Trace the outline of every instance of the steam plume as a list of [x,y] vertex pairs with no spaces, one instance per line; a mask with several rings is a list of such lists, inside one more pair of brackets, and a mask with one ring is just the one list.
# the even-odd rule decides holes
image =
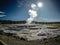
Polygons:
[[27,24],[29,24],[33,21],[36,16],[37,18],[37,11],[35,10],[36,8],[36,4],[31,4],[31,10],[30,8],[28,12],[30,17],[27,19]]

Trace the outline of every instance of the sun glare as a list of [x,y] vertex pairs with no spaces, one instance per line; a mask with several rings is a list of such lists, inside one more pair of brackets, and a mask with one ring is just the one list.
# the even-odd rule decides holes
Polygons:
[[39,2],[37,3],[38,7],[43,7],[43,3],[41,2]]

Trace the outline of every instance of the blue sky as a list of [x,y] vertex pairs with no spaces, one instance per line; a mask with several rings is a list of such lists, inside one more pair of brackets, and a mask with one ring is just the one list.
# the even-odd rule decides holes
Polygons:
[[50,21],[48,22],[55,21],[60,21],[60,0],[0,0],[0,20],[16,20],[14,21],[27,20],[29,17],[28,10],[30,9],[30,5],[33,3],[37,4],[38,2],[42,2],[43,3],[43,7],[38,9],[37,12],[38,16],[34,19],[37,21]]

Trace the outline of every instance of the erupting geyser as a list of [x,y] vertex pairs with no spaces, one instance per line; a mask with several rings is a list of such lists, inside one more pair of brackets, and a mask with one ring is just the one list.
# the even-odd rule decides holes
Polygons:
[[31,10],[30,8],[28,12],[30,16],[27,20],[27,24],[30,24],[34,19],[37,15],[37,11],[35,10],[36,8],[36,4],[31,4]]
[[29,24],[33,21],[36,16],[37,18],[37,9],[36,11],[37,6],[40,7],[44,6],[43,5],[42,2],[38,2],[40,3],[37,3],[37,5],[35,4],[31,4],[31,9],[28,10],[29,16],[30,16],[27,20],[27,24]]

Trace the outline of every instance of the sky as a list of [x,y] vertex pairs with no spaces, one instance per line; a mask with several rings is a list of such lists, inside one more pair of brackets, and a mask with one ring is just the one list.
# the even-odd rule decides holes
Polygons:
[[46,22],[46,21],[49,22],[55,22],[59,21],[60,23],[60,0],[0,0],[0,20],[10,20],[17,21],[26,20],[30,17],[28,11],[30,8],[31,10],[31,5],[32,3],[37,4],[38,2],[42,2],[43,3],[43,7],[39,8],[38,7],[37,13],[37,17],[34,18],[35,21],[38,21],[43,22],[41,21]]

